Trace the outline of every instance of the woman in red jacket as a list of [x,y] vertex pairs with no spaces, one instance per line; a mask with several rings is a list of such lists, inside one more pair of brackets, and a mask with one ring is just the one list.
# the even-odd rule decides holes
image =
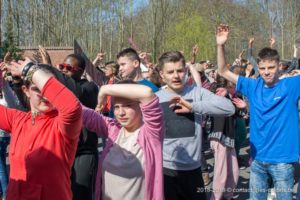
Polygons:
[[0,128],[11,133],[11,142],[9,150],[10,170],[10,175],[7,196],[7,200],[17,200],[21,199],[40,200],[71,200],[70,173],[74,158],[80,131],[82,125],[81,108],[80,104],[76,97],[63,85],[55,79],[51,73],[26,59],[25,61],[13,62],[7,67],[14,76],[24,76],[25,84],[22,88],[29,100],[31,108],[31,112],[24,112],[11,109],[0,106]]

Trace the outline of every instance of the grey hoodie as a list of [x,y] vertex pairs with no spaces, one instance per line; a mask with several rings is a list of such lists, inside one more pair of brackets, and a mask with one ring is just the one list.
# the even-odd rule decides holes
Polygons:
[[[177,94],[164,89],[160,90],[155,94],[159,97],[160,103],[164,111],[165,125],[166,129],[164,142],[163,145],[163,167],[174,170],[193,170],[201,166],[202,135],[202,129],[201,125],[202,121],[202,117],[204,114],[224,116],[229,116],[234,115],[235,109],[231,101],[226,98],[218,96],[199,86],[185,86],[182,92]],[[177,114],[173,112],[172,108],[169,108],[171,98],[179,95],[192,103],[192,113],[181,114]]]

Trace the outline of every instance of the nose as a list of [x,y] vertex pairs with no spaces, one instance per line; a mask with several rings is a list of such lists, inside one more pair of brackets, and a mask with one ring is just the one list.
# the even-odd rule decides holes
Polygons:
[[179,76],[178,72],[175,71],[173,75],[174,75],[175,78],[178,78]]
[[265,75],[269,75],[270,71],[267,69],[265,69]]
[[119,114],[120,116],[124,116],[125,115],[125,111],[124,108],[120,107],[119,110]]

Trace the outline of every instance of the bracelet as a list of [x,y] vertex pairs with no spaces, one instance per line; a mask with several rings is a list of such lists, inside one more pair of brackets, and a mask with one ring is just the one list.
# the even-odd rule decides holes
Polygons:
[[27,82],[28,82],[32,83],[32,79],[33,75],[36,71],[40,69],[41,68],[37,65],[32,65],[30,68],[30,69],[27,73],[24,80]]
[[22,76],[25,77],[26,77],[29,70],[34,64],[35,63],[30,62],[28,63],[24,66],[24,67],[22,71]]

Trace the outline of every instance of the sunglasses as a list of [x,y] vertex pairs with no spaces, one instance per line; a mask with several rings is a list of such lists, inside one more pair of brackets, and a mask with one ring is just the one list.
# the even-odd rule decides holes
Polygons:
[[81,71],[82,69],[82,68],[75,66],[71,66],[73,65],[62,63],[64,64],[59,64],[58,66],[60,70],[62,70],[66,69],[68,71]]

